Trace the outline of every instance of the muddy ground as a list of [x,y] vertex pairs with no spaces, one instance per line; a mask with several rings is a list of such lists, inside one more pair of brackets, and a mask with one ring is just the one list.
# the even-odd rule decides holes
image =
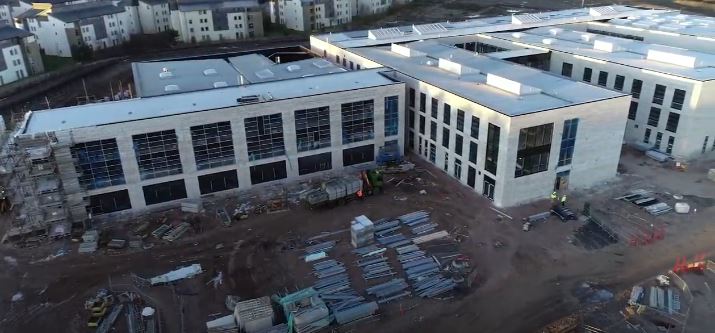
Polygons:
[[[160,312],[165,332],[202,332],[206,320],[227,312],[223,304],[227,294],[250,298],[296,290],[312,284],[309,267],[299,259],[301,241],[322,232],[344,229],[354,216],[365,214],[374,219],[393,216],[421,209],[428,210],[442,229],[468,235],[460,245],[463,252],[471,256],[480,274],[481,284],[470,292],[445,301],[406,299],[381,308],[380,320],[348,328],[358,332],[429,332],[438,331],[530,332],[564,315],[590,307],[574,295],[574,289],[585,281],[595,282],[614,291],[627,290],[633,283],[673,267],[676,257],[713,252],[715,231],[711,217],[715,210],[715,183],[706,179],[705,170],[713,162],[691,165],[686,173],[665,168],[635,152],[627,151],[624,155],[619,178],[589,191],[569,193],[569,205],[575,209],[587,201],[602,212],[626,210],[644,220],[668,225],[665,238],[644,246],[630,246],[624,241],[594,251],[572,244],[574,231],[584,222],[561,223],[553,218],[529,232],[521,231],[521,218],[549,209],[547,200],[503,211],[510,217],[498,217],[489,201],[458,185],[440,170],[418,163],[427,170],[398,186],[388,185],[384,194],[331,209],[314,211],[292,206],[289,211],[255,216],[224,229],[213,217],[215,206],[207,206],[200,228],[171,245],[149,239],[154,248],[143,250],[126,250],[116,253],[76,254],[77,244],[68,241],[30,250],[2,249],[2,256],[11,258],[0,261],[0,308],[1,332],[86,332],[83,302],[99,288],[140,291]],[[690,195],[690,203],[698,212],[688,215],[669,214],[654,218],[633,205],[611,199],[632,188],[649,188],[659,193],[681,193]],[[134,288],[130,274],[148,277],[191,263],[200,263],[206,272],[197,278],[180,282],[174,287]],[[224,283],[216,289],[206,284],[217,271],[226,272]],[[174,211],[142,218],[180,220],[187,216]],[[36,262],[62,247],[70,253],[47,261]],[[334,255],[341,258],[349,247],[345,234]],[[601,220],[618,224],[620,217],[602,213]],[[128,226],[117,223],[114,237],[122,236]],[[13,304],[9,299],[20,290],[26,298]],[[495,240],[504,243],[504,247],[494,248]],[[426,195],[418,194],[424,188]]]

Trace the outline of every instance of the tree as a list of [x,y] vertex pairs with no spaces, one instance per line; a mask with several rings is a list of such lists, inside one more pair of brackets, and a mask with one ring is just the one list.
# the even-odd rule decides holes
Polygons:
[[78,46],[73,46],[71,50],[72,52],[72,57],[78,62],[82,62],[92,60],[94,57],[94,53],[92,48],[85,44],[82,44]]

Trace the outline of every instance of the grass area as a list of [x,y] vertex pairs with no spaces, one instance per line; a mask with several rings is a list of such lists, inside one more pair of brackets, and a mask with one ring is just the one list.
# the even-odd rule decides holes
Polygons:
[[72,65],[76,63],[74,59],[70,57],[63,57],[43,55],[42,58],[44,66],[46,72],[54,71],[64,67]]

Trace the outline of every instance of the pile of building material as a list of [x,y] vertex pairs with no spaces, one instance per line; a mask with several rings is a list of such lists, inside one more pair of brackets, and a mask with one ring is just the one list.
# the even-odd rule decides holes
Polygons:
[[627,201],[645,209],[648,213],[655,216],[662,215],[673,210],[667,203],[664,203],[653,197],[649,195],[650,192],[642,189],[638,189],[629,192],[622,196],[616,199]]
[[680,311],[681,307],[680,296],[677,291],[675,291],[671,288],[664,288],[656,286],[652,286],[649,291],[649,306],[659,310],[666,311],[670,314],[676,313]]
[[407,237],[401,233],[397,233],[375,238],[379,243],[390,248],[394,248],[412,243],[412,240]]
[[162,239],[173,242],[174,241],[178,239],[187,231],[188,231],[191,225],[190,224],[186,222],[182,222],[173,228],[167,231],[162,237]]
[[331,321],[328,308],[315,289],[311,288],[307,288],[283,297],[274,296],[274,300],[282,307],[285,317],[288,318],[288,326],[293,328],[296,333],[308,333],[318,331],[328,326]]
[[325,242],[306,247],[305,250],[306,255],[310,255],[322,252],[326,252],[333,248],[336,244],[336,241],[327,241],[329,242]]
[[690,209],[690,205],[688,203],[682,202],[678,202],[674,205],[676,213],[682,214],[686,214],[689,213]]
[[234,316],[240,330],[247,333],[256,333],[263,332],[273,327],[275,317],[271,303],[270,297],[266,296],[260,298],[243,301],[237,303],[234,310]]
[[448,278],[442,275],[440,264],[436,261],[434,257],[429,256],[416,245],[408,245],[408,246],[397,248],[398,258],[407,277],[415,292],[421,297],[435,297],[453,290],[457,286],[452,278]]
[[200,201],[198,200],[191,200],[189,201],[185,201],[181,203],[181,211],[184,212],[194,213],[198,213],[202,210],[202,206]]
[[162,224],[162,225],[155,229],[151,234],[152,236],[159,239],[171,229],[171,226],[167,224]]
[[374,239],[374,224],[370,219],[363,215],[356,217],[351,223],[350,231],[351,233],[351,244],[356,248],[362,247],[373,243]]
[[357,264],[361,269],[363,273],[363,278],[366,280],[370,280],[382,278],[391,276],[396,274],[392,269],[388,261],[387,262],[387,257],[383,256],[384,251],[375,251],[374,250],[375,254],[369,256],[365,256],[361,259],[357,261]]
[[176,270],[163,274],[154,277],[149,280],[151,285],[155,285],[168,283],[179,280],[193,277],[203,272],[200,264],[192,264],[192,265],[180,268]]
[[397,219],[402,223],[410,227],[414,227],[420,224],[430,221],[430,216],[428,212],[424,211],[418,211],[410,213],[398,217]]
[[78,251],[80,253],[92,253],[96,251],[98,247],[99,235],[99,231],[95,230],[87,230],[82,236],[83,241],[80,245]]
[[408,285],[403,278],[397,278],[387,282],[367,288],[366,291],[369,295],[374,295],[377,299],[377,303],[382,304],[411,295],[411,293],[408,289]]
[[316,277],[318,279],[313,286],[314,290],[321,295],[326,294],[330,294],[350,289],[350,283],[349,278],[343,263],[332,259],[323,261],[313,264],[313,273]]

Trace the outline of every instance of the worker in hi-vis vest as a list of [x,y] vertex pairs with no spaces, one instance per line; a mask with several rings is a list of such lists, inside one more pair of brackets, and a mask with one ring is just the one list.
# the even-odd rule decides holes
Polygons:
[[564,206],[565,206],[567,198],[566,195],[563,195],[561,198],[561,205]]
[[554,202],[558,201],[558,194],[555,190],[554,193],[553,191],[550,197],[552,202]]

